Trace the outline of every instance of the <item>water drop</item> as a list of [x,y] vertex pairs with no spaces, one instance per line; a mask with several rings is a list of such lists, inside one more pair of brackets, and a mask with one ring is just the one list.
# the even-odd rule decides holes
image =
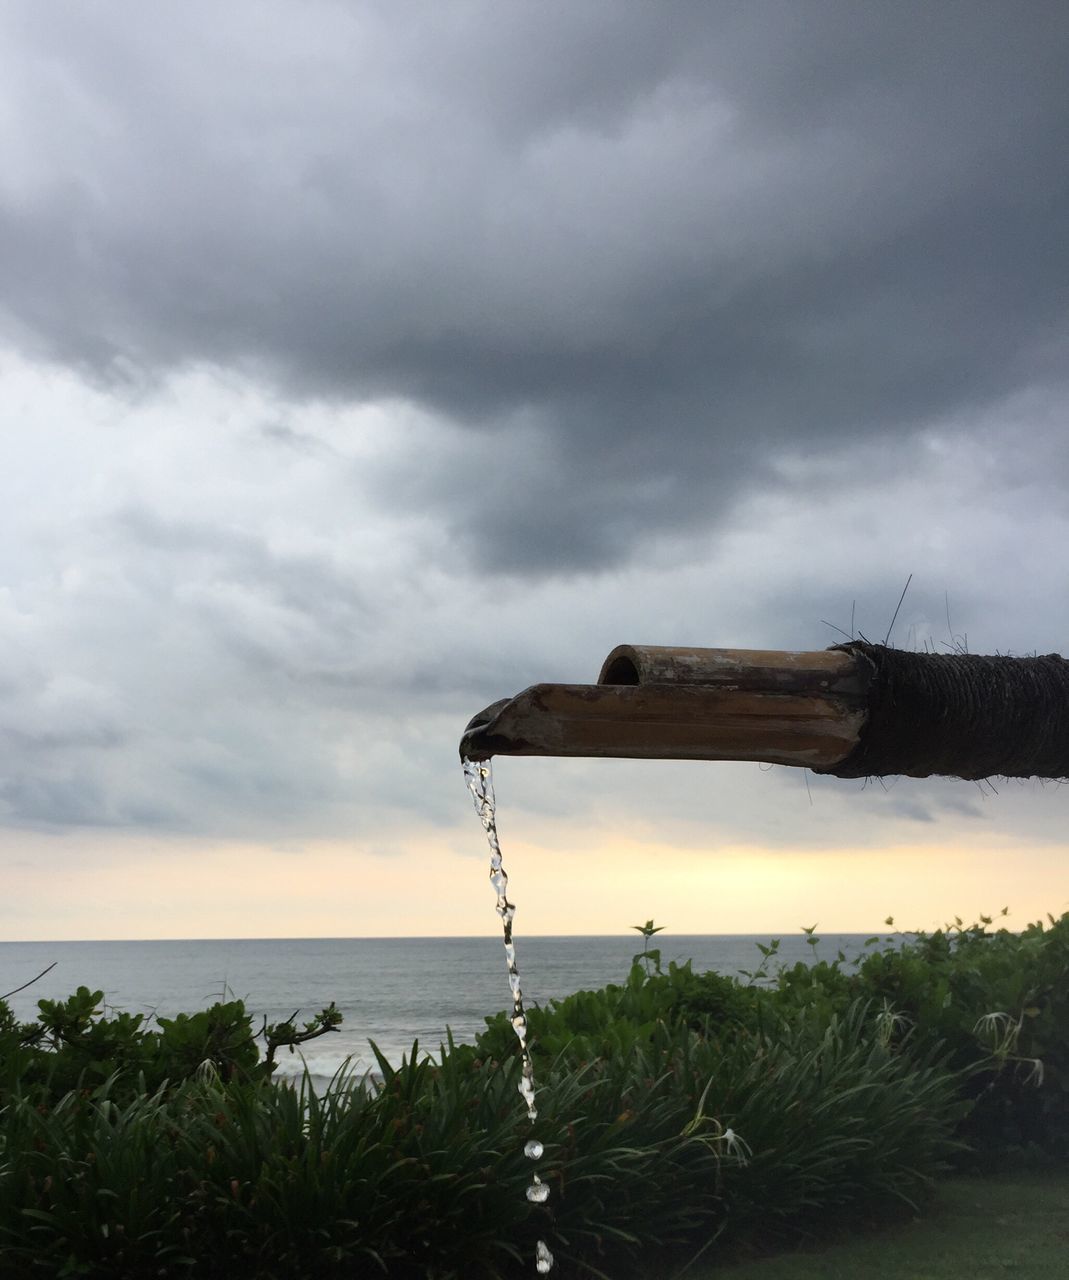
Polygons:
[[[474,801],[477,814],[486,834],[490,850],[490,881],[496,895],[496,909],[502,921],[504,945],[509,984],[514,1010],[511,1023],[518,1040],[521,1059],[521,1078],[517,1088],[525,1103],[528,1119],[533,1123],[538,1117],[533,1062],[527,1040],[528,1027],[512,935],[512,925],[516,908],[507,899],[508,876],[505,871],[496,826],[495,800],[490,762],[474,762],[465,758],[463,765],[466,782]],[[531,1203],[544,1204],[550,1196],[550,1188],[536,1175],[524,1194]],[[538,1240],[536,1248],[536,1271],[543,1276],[554,1267],[554,1258],[544,1241]],[[524,1147],[524,1155],[533,1160],[541,1158],[544,1148],[541,1142],[533,1138]]]
[[525,1076],[517,1087],[517,1090],[523,1098],[526,1104],[528,1117],[532,1121],[537,1118],[537,1110],[535,1104],[535,1091],[532,1080]]
[[550,1188],[535,1175],[532,1183],[526,1188],[526,1197],[531,1203],[542,1204],[548,1200],[550,1193]]

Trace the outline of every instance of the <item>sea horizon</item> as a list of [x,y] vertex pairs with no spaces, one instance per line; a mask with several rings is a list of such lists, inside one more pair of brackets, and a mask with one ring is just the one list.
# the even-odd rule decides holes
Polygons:
[[[143,937],[0,938],[0,945],[94,944],[100,943],[207,942],[281,942],[412,941],[475,940],[500,937],[499,931],[486,934],[461,933],[437,934],[371,934],[217,935],[175,935]],[[732,938],[747,939],[805,933],[803,927],[795,926],[788,930],[771,928],[757,931],[726,931],[695,933],[676,933],[664,927],[662,936],[676,938]],[[632,937],[631,929],[608,933],[591,933],[586,931],[567,933],[523,933],[523,939],[615,939]],[[816,927],[818,934],[841,937],[863,937],[915,931],[898,929],[884,923],[872,929],[845,929]]]
[[[484,1027],[486,1019],[509,1006],[510,998],[501,935],[478,935],[304,938],[142,939],[0,941],[0,989],[15,1017],[24,1022],[37,1018],[39,999],[65,999],[80,986],[101,991],[106,1012],[121,1010],[147,1018],[193,1012],[223,1000],[242,999],[255,1027],[296,1017],[302,1022],[333,1002],[344,1017],[340,1030],[305,1044],[303,1054],[282,1056],[281,1071],[289,1075],[307,1068],[316,1078],[328,1078],[346,1062],[358,1072],[374,1068],[373,1040],[391,1063],[412,1052],[414,1043],[436,1052],[449,1035],[469,1043]],[[532,1006],[626,979],[634,957],[643,951],[643,938],[634,932],[601,935],[530,935],[517,938],[516,949],[525,1001]],[[697,972],[712,970],[748,982],[764,961],[758,946],[780,937],[778,958],[786,963],[861,954],[866,939],[886,935],[817,933],[820,943],[811,947],[803,933],[674,935],[666,930],[650,941],[663,966],[690,961]]]

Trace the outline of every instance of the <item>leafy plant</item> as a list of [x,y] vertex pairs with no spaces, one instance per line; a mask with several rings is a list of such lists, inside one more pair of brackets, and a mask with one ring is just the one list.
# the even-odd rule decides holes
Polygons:
[[[760,992],[739,986],[731,978],[715,973],[694,974],[689,961],[682,965],[670,961],[667,972],[648,975],[636,959],[624,985],[610,984],[596,991],[583,991],[527,1010],[531,1052],[538,1061],[564,1060],[576,1065],[623,1052],[638,1044],[648,1042],[660,1024],[680,1024],[701,1032],[728,1026],[756,1026]],[[514,1052],[515,1038],[508,1013],[501,1013],[486,1020],[488,1029],[475,1039],[479,1054],[501,1059]]]
[[338,1025],[333,1005],[301,1026],[294,1017],[254,1034],[240,1000],[152,1024],[102,1010],[100,993],[82,988],[66,1001],[41,1002],[38,1021],[20,1025],[0,1002],[0,1251],[8,1276],[329,1278],[379,1273],[401,1280],[494,1280],[528,1272],[535,1238],[545,1238],[570,1275],[619,1278],[648,1272],[646,1258],[687,1260],[759,1240],[762,1248],[915,1211],[951,1160],[997,1158],[1039,1149],[1056,1155],[1066,1144],[1069,1038],[1069,920],[1068,916],[1012,933],[990,921],[872,939],[858,961],[820,959],[813,925],[811,964],[778,967],[776,942],[761,947],[762,965],[746,984],[671,962],[663,973],[636,958],[625,981],[528,1010],[539,1085],[537,1135],[546,1150],[538,1171],[552,1194],[544,1207],[525,1199],[531,1168],[522,1151],[531,1130],[517,1094],[520,1067],[512,1025],[499,1014],[471,1046],[448,1042],[434,1060],[414,1046],[399,1065],[381,1057],[374,1082],[340,1072],[326,1092],[270,1081],[274,1052]]
[[1045,1154],[1060,1158],[1069,1157],[1069,914],[1031,923],[1015,933],[985,914],[971,925],[958,918],[933,932],[897,933],[869,940],[859,961],[848,965],[842,955],[831,961],[782,967],[775,976],[777,998],[784,1010],[805,1009],[829,1018],[850,999],[865,998],[890,1027],[891,1039],[901,1038],[907,1028],[915,1045],[927,1049],[943,1046],[952,1067],[962,1073],[962,1090],[972,1104],[961,1130],[981,1163],[1003,1162],[1008,1155]]
[[322,1098],[310,1088],[196,1077],[171,1090],[115,1096],[117,1078],[66,1096],[49,1109],[16,1095],[0,1115],[0,1250],[10,1266],[43,1275],[136,1276],[337,1276],[381,1272],[402,1279],[510,1276],[541,1235],[573,1274],[622,1276],[642,1250],[689,1250],[712,1237],[737,1238],[757,1229],[785,1240],[812,1233],[822,1221],[882,1217],[900,1203],[917,1203],[952,1147],[954,1082],[947,1073],[875,1044],[861,1008],[815,1037],[811,1026],[786,1026],[748,1040],[702,1035],[682,1023],[659,1022],[646,1041],[577,1068],[564,1057],[544,1071],[537,1133],[546,1147],[541,1169],[552,1196],[544,1209],[523,1196],[531,1171],[521,1149],[530,1129],[517,1095],[520,1062],[480,1059],[472,1046],[445,1045],[437,1063],[414,1048],[398,1067],[379,1057],[381,1081],[375,1088],[343,1075]]
[[643,951],[632,958],[632,964],[640,963],[645,966],[647,977],[651,974],[651,963],[657,973],[661,973],[661,953],[659,948],[649,949],[649,942],[652,937],[663,930],[665,926],[654,926],[652,917],[646,921],[644,925],[633,925],[633,929],[641,933],[643,940]]
[[[223,1001],[195,1013],[155,1018],[155,1028],[142,1016],[103,1008],[103,992],[82,986],[66,1000],[40,1000],[37,1022],[20,1025],[0,1000],[0,1101],[10,1091],[32,1092],[38,1102],[55,1101],[71,1090],[95,1087],[105,1080],[113,1080],[112,1092],[133,1089],[154,1092],[166,1084],[174,1085],[206,1070],[222,1081],[268,1079],[273,1072],[278,1049],[295,1046],[338,1029],[342,1016],[332,1004],[297,1029],[293,1017],[277,1025],[264,1024],[257,1034],[241,1000]],[[262,1037],[267,1053],[261,1058],[258,1042]]]

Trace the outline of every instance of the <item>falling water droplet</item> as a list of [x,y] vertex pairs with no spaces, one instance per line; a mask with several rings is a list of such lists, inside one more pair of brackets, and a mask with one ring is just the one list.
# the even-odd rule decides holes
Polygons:
[[548,1200],[550,1193],[550,1188],[535,1175],[533,1180],[526,1190],[526,1197],[530,1202],[538,1204],[544,1203]]
[[[518,1090],[525,1103],[529,1121],[537,1120],[534,1068],[527,1037],[528,1029],[512,932],[515,908],[507,899],[508,877],[505,871],[496,827],[495,802],[492,774],[489,762],[475,762],[464,758],[463,765],[465,778],[490,847],[490,881],[496,895],[496,909],[502,921],[505,956],[513,1005],[511,1024],[518,1040],[522,1064]],[[541,1275],[548,1274],[554,1265],[554,1258],[545,1241],[538,1239],[536,1246],[536,1272]],[[550,1189],[536,1174],[524,1193],[530,1203],[543,1204],[549,1199]],[[543,1143],[533,1138],[525,1144],[524,1153],[530,1160],[540,1160],[544,1150]]]
[[517,1087],[517,1090],[523,1098],[527,1108],[528,1119],[532,1121],[536,1119],[538,1114],[535,1102],[535,1092],[533,1081],[525,1075]]

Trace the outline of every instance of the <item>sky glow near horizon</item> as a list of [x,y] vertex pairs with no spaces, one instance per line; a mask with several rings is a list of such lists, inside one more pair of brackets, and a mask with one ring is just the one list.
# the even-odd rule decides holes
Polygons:
[[[1069,612],[1069,251],[1066,244],[1069,10],[991,3],[961,25],[955,5],[851,3],[515,5],[238,0],[223,11],[196,0],[146,9],[13,2],[0,15],[0,656],[0,938],[474,935],[497,931],[482,840],[455,754],[464,723],[486,704],[539,681],[590,681],[616,643],[820,649],[851,628],[882,640],[907,576],[914,575],[891,638],[904,647],[967,645],[972,652],[1065,652]],[[496,762],[499,814],[520,934],[617,933],[652,915],[675,933],[870,931],[891,914],[905,928],[1011,908],[1011,924],[1069,909],[1068,790],[1058,785],[899,779],[867,786],[754,765],[515,759]]]

